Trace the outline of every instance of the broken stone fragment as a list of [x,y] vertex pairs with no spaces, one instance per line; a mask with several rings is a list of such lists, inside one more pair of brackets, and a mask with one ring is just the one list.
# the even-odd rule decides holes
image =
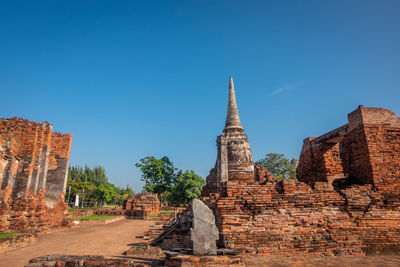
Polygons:
[[200,200],[194,199],[192,203],[193,217],[193,225],[191,231],[191,239],[193,242],[193,255],[216,255],[217,253],[216,241],[219,237],[219,232],[215,224],[215,218],[212,210]]

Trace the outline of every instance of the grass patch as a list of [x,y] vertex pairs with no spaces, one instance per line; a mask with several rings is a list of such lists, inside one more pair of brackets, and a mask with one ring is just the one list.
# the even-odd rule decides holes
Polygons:
[[[85,207],[83,208],[78,208],[78,210],[90,210],[105,209],[109,209],[112,207]],[[71,208],[67,211],[71,213],[72,213],[74,209],[75,208]]]
[[18,234],[12,233],[0,233],[0,239],[9,237],[13,237],[17,235]]
[[94,215],[79,217],[77,218],[80,219],[86,219],[101,220],[112,218],[116,217],[117,216],[101,215],[95,215],[94,213]]
[[172,214],[175,212],[173,211],[160,211],[160,214]]
[[159,216],[155,215],[150,215],[147,217],[152,218],[157,218]]

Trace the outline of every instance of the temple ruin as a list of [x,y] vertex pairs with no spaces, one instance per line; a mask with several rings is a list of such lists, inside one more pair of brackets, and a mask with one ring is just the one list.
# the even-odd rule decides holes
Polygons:
[[11,118],[7,119],[0,119],[0,185],[1,189],[0,198],[0,231],[45,231],[51,227],[66,224],[65,218],[68,208],[64,201],[64,196],[67,179],[72,135],[53,132],[52,125],[46,122],[39,123],[19,118]]
[[[360,255],[386,253],[398,253],[400,249],[400,118],[387,109],[360,106],[348,115],[349,123],[317,138],[313,137],[305,139],[297,170],[298,180],[277,180],[263,167],[253,163],[250,147],[239,118],[232,77],[229,82],[229,91],[228,112],[223,135],[217,137],[217,161],[206,181],[201,198],[214,212],[219,233],[218,247],[239,250],[243,253],[267,255]],[[168,229],[155,243],[163,247],[174,239],[176,247],[188,247],[193,246],[185,235],[189,234],[186,218]],[[180,244],[175,242],[181,240]]]
[[335,183],[335,180],[340,180],[349,184],[371,184],[381,192],[395,195],[399,192],[400,164],[400,140],[399,136],[400,118],[389,110],[381,108],[367,107],[360,106],[355,110],[348,114],[348,123],[319,137],[310,137],[305,139],[301,153],[299,165],[297,171],[298,180],[309,184],[313,186],[318,181],[322,182]]
[[157,194],[145,192],[129,197],[124,200],[123,207],[124,212],[125,210],[125,215],[129,218],[140,218],[145,219],[151,216],[158,216],[160,212],[160,203]]
[[203,190],[203,195],[211,193],[216,193],[223,189],[224,185],[229,181],[229,183],[244,184],[248,182],[253,182],[255,177],[256,169],[254,164],[248,139],[241,124],[237,107],[234,86],[232,76],[229,82],[229,94],[228,107],[225,127],[223,131],[224,135],[217,136],[217,158],[215,166],[211,171],[211,174],[207,177],[206,184]]

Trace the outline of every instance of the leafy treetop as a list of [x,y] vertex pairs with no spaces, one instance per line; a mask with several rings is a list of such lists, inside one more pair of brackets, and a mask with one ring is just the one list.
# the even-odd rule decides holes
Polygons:
[[177,170],[169,159],[169,158],[165,156],[159,159],[158,159],[153,156],[149,156],[144,158],[140,159],[140,163],[136,163],[135,166],[139,168],[142,172],[141,180],[145,182],[144,190],[148,192],[157,193],[161,201],[165,201],[169,192],[170,192],[172,188],[175,183],[177,174]]
[[297,179],[296,176],[296,169],[294,165],[290,163],[290,161],[283,155],[285,154],[272,153],[268,153],[265,158],[258,161],[256,163],[261,165],[265,167],[275,178],[280,179]]
[[158,159],[153,156],[150,156],[140,159],[140,163],[134,164],[142,171],[142,179],[145,183],[144,187],[144,191],[158,194],[159,199],[164,202],[166,201],[175,204],[186,204],[200,195],[205,180],[192,171],[184,171],[176,169],[170,159],[165,156],[159,159]]

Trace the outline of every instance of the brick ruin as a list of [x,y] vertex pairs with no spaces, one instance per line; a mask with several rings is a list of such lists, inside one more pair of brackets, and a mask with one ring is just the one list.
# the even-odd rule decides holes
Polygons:
[[310,137],[304,140],[303,146],[297,171],[298,180],[309,184],[313,187],[316,182],[327,182],[330,184],[340,182],[346,182],[349,184],[357,184],[361,185],[368,184],[372,185],[381,192],[388,195],[396,195],[399,191],[400,182],[398,180],[400,177],[400,137],[399,133],[400,123],[399,117],[389,110],[381,108],[376,108],[359,106],[356,110],[348,114],[348,123],[319,137]]
[[232,77],[230,78],[229,87],[229,93],[228,108],[225,128],[224,131],[225,135],[221,135],[217,137],[217,158],[215,166],[211,171],[211,174],[207,177],[205,189],[203,191],[203,196],[205,192],[212,193],[210,192],[216,193],[222,190],[223,185],[229,181],[230,183],[245,184],[254,180],[255,168],[248,140],[240,121],[237,107],[235,94]]
[[[157,217],[160,213],[160,205],[159,200],[157,194],[154,194],[145,192],[129,197],[127,197],[124,201],[122,208],[110,209],[105,209],[87,210],[83,212],[87,215],[95,214],[100,215],[121,216],[125,216],[131,219],[147,219],[150,217]],[[83,211],[78,211],[81,213]]]
[[64,201],[64,194],[67,180],[72,134],[62,134],[52,131],[52,125],[46,122],[39,123],[19,118],[10,118],[0,120],[0,228],[2,232],[43,232],[52,227],[65,224],[68,207]]
[[123,204],[123,210],[127,210],[126,211],[125,215],[132,218],[142,218],[144,219],[150,216],[158,216],[160,212],[160,205],[159,200],[157,194],[147,193],[142,193],[126,198]]
[[[305,139],[297,170],[299,180],[276,180],[265,168],[253,163],[250,147],[239,118],[232,79],[230,79],[228,111],[224,135],[217,136],[217,161],[206,180],[201,198],[214,212],[220,235],[218,247],[266,255],[359,255],[383,253],[398,253],[400,249],[400,119],[391,111],[380,108],[369,108],[361,106],[348,115],[349,123],[335,130],[316,138],[312,137]],[[187,236],[190,226],[184,222],[173,226],[154,242],[164,248],[172,242],[175,247],[190,247]]]

